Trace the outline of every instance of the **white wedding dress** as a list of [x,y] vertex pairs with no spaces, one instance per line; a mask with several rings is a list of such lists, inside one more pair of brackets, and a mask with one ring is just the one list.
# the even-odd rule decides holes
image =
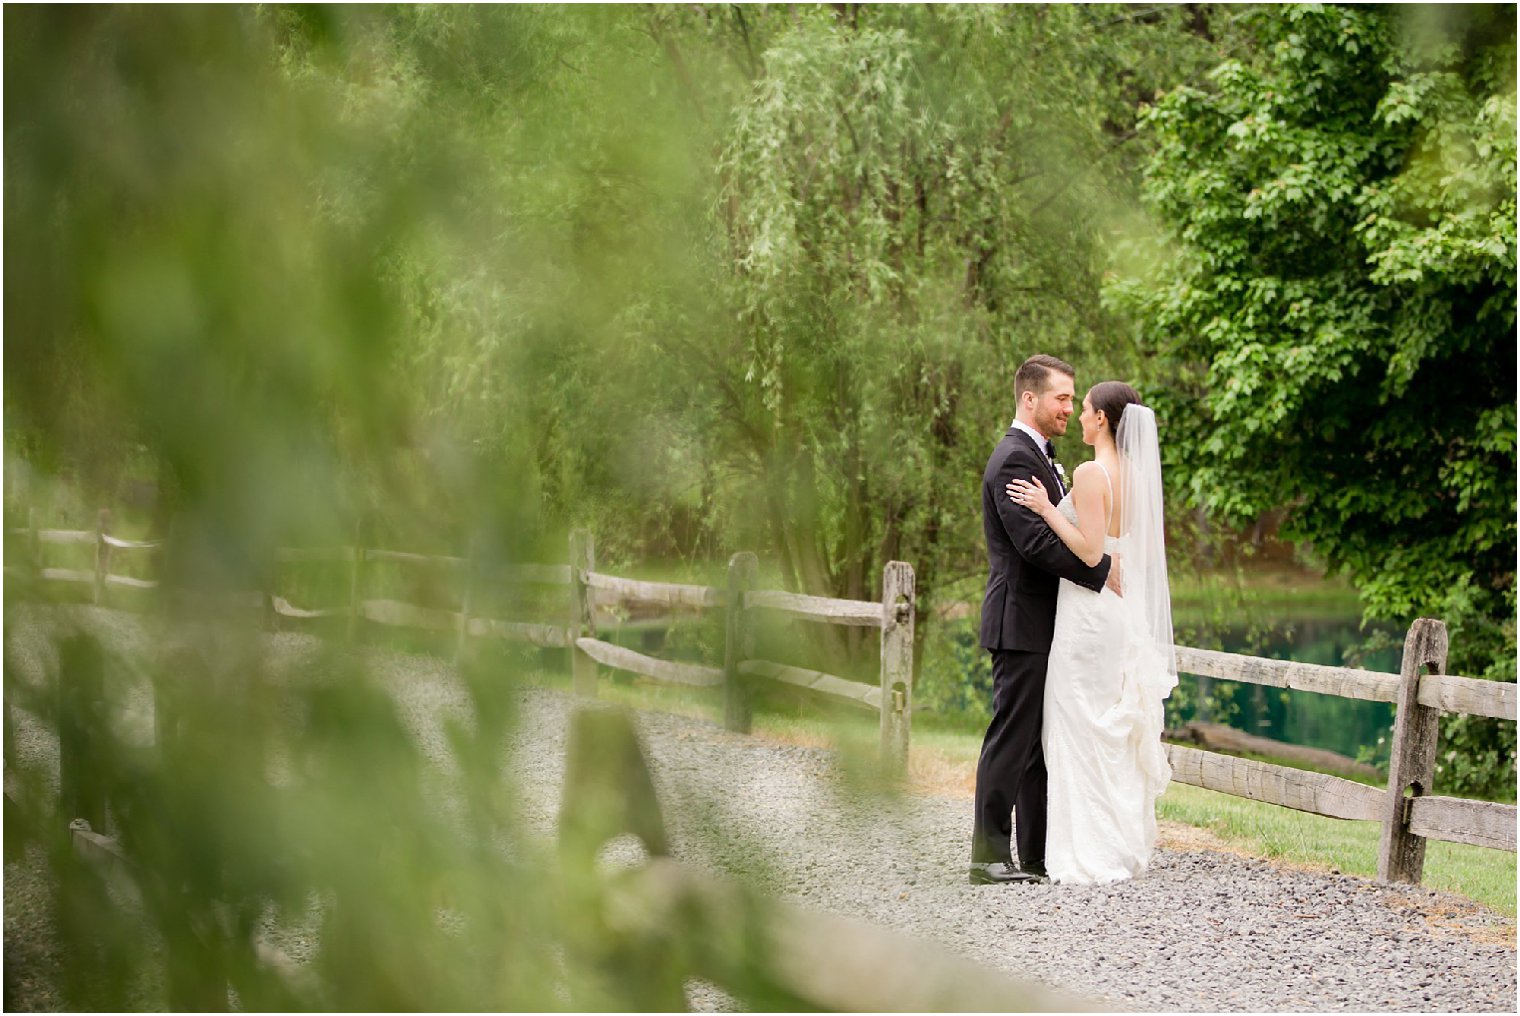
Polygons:
[[[1172,773],[1161,741],[1164,718],[1164,700],[1177,680],[1141,619],[1108,587],[1096,593],[1063,579],[1059,586],[1057,613],[1044,694],[1042,744],[1048,775],[1048,820],[1045,863],[1052,882],[1071,884],[1107,883],[1133,877],[1146,870],[1156,839],[1155,801],[1167,786]],[[1061,501],[1057,509],[1075,526],[1077,519],[1072,497]],[[1121,552],[1120,538],[1105,537],[1105,553]]]

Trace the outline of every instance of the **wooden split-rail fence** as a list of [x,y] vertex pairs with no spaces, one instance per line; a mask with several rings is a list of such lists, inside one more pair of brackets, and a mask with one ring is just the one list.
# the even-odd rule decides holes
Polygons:
[[[571,595],[568,625],[530,624],[471,616],[472,592],[484,575],[465,557],[435,557],[363,547],[279,550],[281,561],[322,560],[346,562],[351,569],[349,604],[329,610],[303,610],[270,591],[257,597],[273,615],[294,618],[347,615],[351,634],[360,621],[457,632],[461,648],[469,637],[495,636],[572,649],[572,687],[583,695],[595,695],[597,663],[666,682],[722,688],[725,725],[746,732],[751,724],[747,682],[759,678],[878,712],[885,760],[900,767],[908,752],[913,688],[912,649],[916,603],[912,568],[898,561],[886,566],[881,602],[839,600],[755,588],[756,558],[745,552],[731,558],[726,588],[642,581],[597,572],[591,536],[573,533],[569,564],[518,566],[495,573],[495,580],[567,586]],[[1516,851],[1517,806],[1432,794],[1442,712],[1516,720],[1516,685],[1445,674],[1449,636],[1442,621],[1418,618],[1408,632],[1399,675],[1262,658],[1176,646],[1179,671],[1216,679],[1392,703],[1396,708],[1388,783],[1383,789],[1334,776],[1169,744],[1167,750],[1176,782],[1333,818],[1381,823],[1378,875],[1381,880],[1420,883],[1427,841],[1434,839]],[[881,680],[877,686],[751,657],[754,613],[763,609],[813,621],[881,629]],[[595,606],[609,604],[726,610],[725,656],[721,667],[664,660],[597,638]],[[91,584],[97,602],[109,587],[150,589],[157,583],[110,573],[112,551],[155,549],[159,543],[118,540],[108,535],[104,514],[96,532],[30,528],[31,574],[42,579]],[[433,610],[404,602],[363,598],[365,566],[378,560],[458,568],[465,577],[460,611]],[[96,545],[94,571],[44,568],[42,546],[70,542]]]
[[1396,709],[1387,786],[1383,789],[1339,777],[1223,755],[1175,744],[1167,745],[1174,781],[1338,819],[1375,821],[1382,825],[1377,877],[1388,882],[1421,882],[1427,841],[1434,839],[1516,851],[1516,805],[1433,795],[1441,713],[1460,713],[1516,721],[1517,685],[1445,674],[1449,637],[1442,621],[1417,618],[1406,635],[1399,675],[1244,656],[1180,646],[1176,650],[1179,671],[1206,677],[1394,704]]
[[[570,648],[573,691],[595,698],[598,664],[668,683],[721,689],[723,722],[729,730],[748,733],[751,728],[750,682],[766,681],[818,699],[844,704],[878,714],[883,763],[894,770],[906,763],[911,728],[913,643],[916,607],[913,567],[900,561],[886,564],[881,601],[854,601],[755,588],[758,563],[754,554],[744,551],[731,557],[726,588],[631,579],[596,570],[594,538],[584,530],[571,533],[568,564],[527,564],[485,568],[474,557],[428,555],[364,546],[359,529],[353,546],[280,548],[274,553],[277,564],[327,562],[349,568],[348,599],[344,606],[310,609],[294,605],[278,591],[277,569],[271,569],[270,589],[246,593],[247,605],[264,609],[271,619],[346,619],[349,638],[357,638],[362,623],[456,633],[456,659],[471,638],[495,637],[550,648]],[[880,629],[879,683],[869,684],[825,672],[752,658],[757,611],[823,623]],[[109,534],[109,512],[101,511],[95,531],[40,529],[33,514],[27,530],[12,533],[29,538],[29,569],[6,569],[46,580],[90,585],[97,605],[108,588],[154,589],[159,582],[111,573],[113,551],[162,549],[161,541],[124,541]],[[671,611],[723,609],[726,616],[724,658],[720,667],[663,659],[599,638],[599,626],[620,629],[623,625],[602,619],[604,613],[653,606]],[[392,563],[454,572],[462,578],[458,611],[368,596],[367,570],[376,563]],[[506,586],[563,586],[568,592],[564,624],[483,618],[471,610],[484,583]],[[45,567],[42,548],[47,544],[95,545],[94,570]]]

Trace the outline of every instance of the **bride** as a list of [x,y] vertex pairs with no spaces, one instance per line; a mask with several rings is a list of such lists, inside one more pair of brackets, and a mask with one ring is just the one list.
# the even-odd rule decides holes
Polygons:
[[1122,568],[1122,598],[1106,587],[1097,593],[1062,579],[1043,705],[1042,745],[1049,776],[1049,810],[1045,861],[1050,878],[1056,883],[1104,883],[1134,877],[1146,869],[1156,840],[1155,803],[1172,775],[1161,740],[1165,699],[1177,682],[1164,545],[1160,459],[1155,416],[1129,384],[1108,380],[1092,387],[1082,402],[1082,439],[1095,449],[1095,459],[1076,468],[1070,495],[1054,507],[1040,482],[1013,481],[1006,489],[1014,502],[1038,514],[1073,552],[1090,565],[1111,553]]

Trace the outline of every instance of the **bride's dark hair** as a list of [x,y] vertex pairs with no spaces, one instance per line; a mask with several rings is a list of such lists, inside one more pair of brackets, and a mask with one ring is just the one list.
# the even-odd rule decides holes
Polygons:
[[1128,384],[1121,381],[1105,381],[1095,385],[1090,389],[1088,396],[1094,411],[1102,411],[1105,415],[1112,435],[1117,439],[1119,429],[1125,408],[1132,404],[1144,404],[1136,390]]

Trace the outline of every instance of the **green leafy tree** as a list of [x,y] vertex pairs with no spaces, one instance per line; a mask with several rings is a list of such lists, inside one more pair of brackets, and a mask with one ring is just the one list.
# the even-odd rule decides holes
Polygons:
[[[608,12],[404,8],[341,22],[353,42],[332,60],[306,14],[286,12],[288,73],[307,87],[333,94],[358,129],[388,138],[391,164],[424,167],[451,190],[449,232],[417,231],[395,246],[388,275],[413,321],[400,358],[422,422],[414,442],[431,461],[484,461],[508,482],[536,490],[546,517],[592,525],[605,558],[720,557],[726,549],[755,548],[779,564],[786,584],[820,593],[870,599],[886,559],[911,559],[931,599],[951,580],[977,578],[982,567],[979,526],[967,485],[1011,411],[1011,367],[1041,348],[1117,370],[1125,359],[1097,295],[1102,221],[1124,202],[1139,100],[1216,50],[1196,14],[1103,8],[622,9]],[[480,39],[511,38],[511,60]]]
[[[654,14],[647,10],[400,7],[342,16],[332,27],[304,10],[278,12],[286,73],[294,83],[325,98],[351,129],[383,139],[384,156],[363,179],[343,182],[333,200],[350,203],[399,175],[426,180],[416,223],[389,246],[380,274],[407,320],[392,362],[414,411],[399,454],[435,483],[437,514],[467,530],[514,529],[531,536],[579,522],[595,529],[605,555],[668,552],[667,532],[684,506],[682,446],[658,397],[673,373],[647,338],[675,327],[696,328],[703,286],[692,280],[704,250],[700,131],[691,126],[674,71],[651,37]],[[494,515],[505,503],[521,509],[505,528]]]
[[[1369,617],[1406,622],[1418,615],[1441,617],[1452,627],[1452,671],[1514,681],[1516,508],[1515,269],[1515,25],[1513,8],[1445,8],[1413,18],[1398,10],[1307,5],[1258,11],[1250,58],[1220,63],[1204,86],[1174,88],[1143,119],[1153,151],[1146,169],[1145,198],[1166,232],[1167,245],[1149,270],[1127,266],[1107,289],[1112,301],[1132,313],[1157,375],[1172,378],[1160,410],[1168,423],[1168,467],[1192,503],[1237,523],[1286,506],[1285,531],[1358,583]],[[1466,769],[1459,784],[1513,790],[1513,726],[1461,720],[1446,729],[1468,746],[1494,749],[1481,777]]]
[[722,222],[729,274],[723,294],[734,323],[701,364],[698,385],[718,395],[709,445],[726,470],[733,519],[764,532],[790,584],[811,591],[864,600],[890,557],[913,561],[925,600],[968,598],[984,567],[974,485],[992,441],[1012,418],[1012,369],[1032,352],[1056,351],[1081,364],[1119,361],[1098,292],[1102,224],[1122,199],[1123,159],[1141,92],[1212,44],[1175,21],[1132,21],[1122,9],[909,8],[806,12],[771,28],[747,97],[736,106],[722,156]]

